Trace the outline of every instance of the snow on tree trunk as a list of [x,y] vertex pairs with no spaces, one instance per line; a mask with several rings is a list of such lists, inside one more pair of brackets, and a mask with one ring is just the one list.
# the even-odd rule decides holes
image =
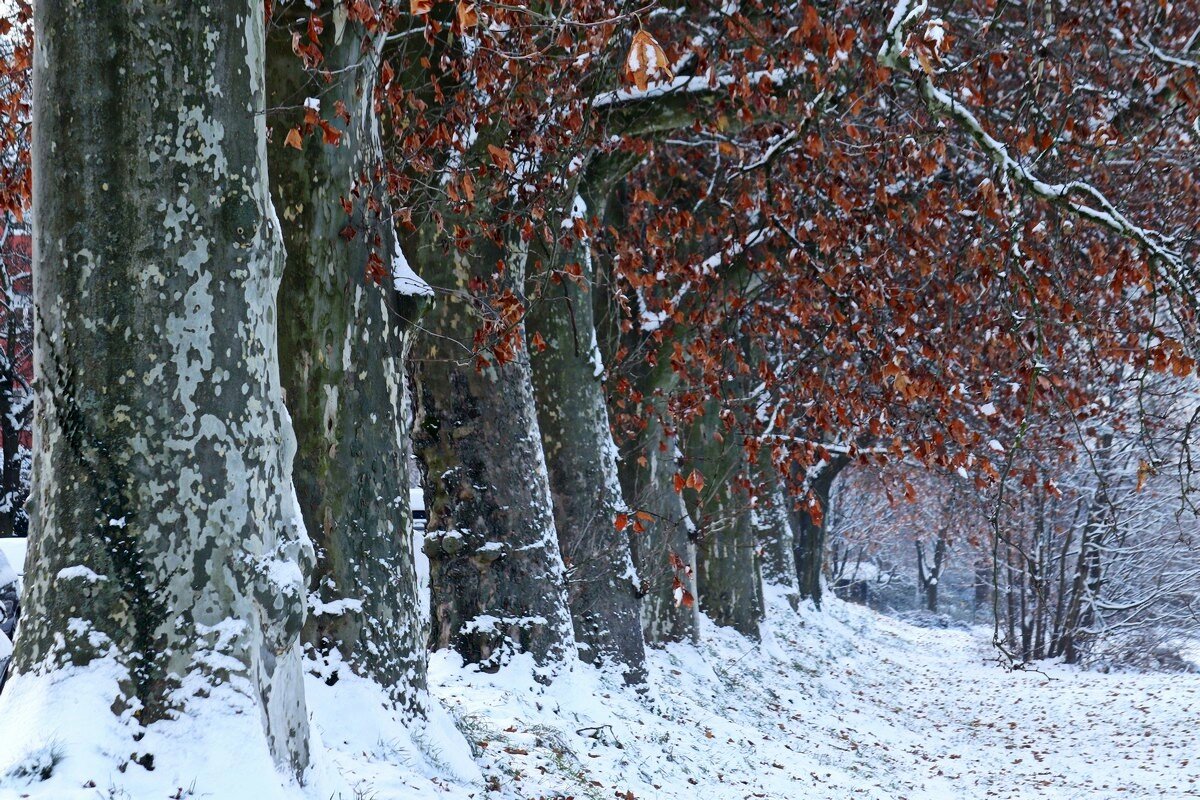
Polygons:
[[686,452],[689,459],[704,475],[704,489],[696,493],[689,491],[691,510],[699,529],[697,572],[700,609],[719,625],[732,627],[744,635],[758,638],[763,606],[760,567],[748,498],[737,489],[736,481],[744,466],[745,452],[732,436],[726,436],[718,415],[718,404],[711,402],[706,405],[706,413],[692,425]]
[[765,455],[761,460],[761,476],[765,481],[767,492],[755,512],[755,521],[758,534],[758,540],[762,553],[762,572],[764,581],[782,588],[789,601],[795,606],[798,599],[797,574],[794,553],[794,537],[788,513],[790,499],[785,496],[780,486],[774,467]]
[[[678,471],[676,437],[665,432],[661,423],[652,413],[645,431],[635,452],[644,455],[644,463],[636,456],[623,460],[620,465],[622,485],[631,505],[651,516],[643,532],[631,534],[631,544],[635,563],[642,586],[642,614],[644,639],[653,646],[682,641],[699,641],[696,575],[697,551],[692,523],[682,496],[673,489],[674,478]],[[676,579],[693,601],[690,605],[683,602],[684,595],[676,592]]]
[[[271,107],[309,104],[341,134],[338,144],[324,143],[320,127],[303,139],[301,150],[284,144],[290,130],[304,126],[304,110],[282,111],[274,115],[270,163],[273,195],[281,216],[288,257],[279,297],[282,377],[298,440],[295,480],[304,520],[314,540],[317,559],[310,587],[305,643],[326,665],[327,678],[334,678],[339,658],[388,689],[397,704],[419,714],[425,686],[426,654],[416,586],[408,493],[407,424],[401,410],[406,389],[403,368],[414,313],[428,288],[405,272],[388,205],[379,188],[361,183],[383,161],[373,97],[383,32],[370,36],[359,21],[327,26],[321,42],[331,83],[306,70],[292,48],[292,32],[306,30],[309,9],[294,4],[277,8],[267,49]],[[367,273],[372,253],[382,267],[378,284]],[[348,125],[332,113],[339,101],[350,116]],[[350,215],[343,209],[342,198],[358,198]],[[372,212],[367,201],[372,196],[378,204]]]
[[[0,701],[0,716],[22,715],[21,748],[68,748],[62,767],[74,781],[91,762],[69,748],[89,745],[131,771],[169,766],[172,737],[187,741],[192,755],[236,741],[240,753],[270,752],[279,766],[299,777],[308,764],[308,724],[303,694],[299,637],[304,620],[304,574],[313,559],[292,486],[293,435],[278,383],[275,297],[283,264],[282,238],[267,188],[263,5],[252,1],[189,6],[105,2],[102,9],[60,0],[40,0],[36,8],[34,192],[37,407],[30,540],[23,615],[15,646],[15,674]],[[15,753],[0,749],[0,772],[14,762]],[[109,731],[101,740],[78,744],[97,727]],[[69,707],[75,716],[69,728],[55,714]]]
[[555,528],[547,473],[522,326],[514,360],[502,365],[487,356],[479,366],[469,348],[481,320],[467,288],[471,277],[503,260],[508,281],[519,288],[524,276],[525,247],[510,243],[502,248],[489,240],[476,241],[475,253],[445,254],[431,236],[410,249],[422,257],[420,271],[434,286],[449,290],[421,325],[427,332],[414,343],[412,369],[415,386],[414,452],[422,468],[428,521],[423,549],[429,558],[432,626],[431,643],[435,648],[453,648],[469,662],[496,669],[517,652],[529,652],[538,664],[549,667],[575,654],[575,643],[564,590],[564,570]]
[[[638,579],[632,563],[627,525],[632,527],[618,477],[616,448],[610,427],[603,382],[604,368],[596,336],[592,292],[567,279],[556,285],[550,285],[545,296],[533,304],[527,324],[546,341],[546,349],[532,354],[538,417],[552,493],[558,539],[567,570],[567,596],[581,656],[585,661],[620,667],[627,683],[640,684],[645,681],[645,649],[642,631]],[[594,284],[595,274],[586,240],[565,256],[580,261],[584,281]],[[617,526],[620,514],[625,524]]]

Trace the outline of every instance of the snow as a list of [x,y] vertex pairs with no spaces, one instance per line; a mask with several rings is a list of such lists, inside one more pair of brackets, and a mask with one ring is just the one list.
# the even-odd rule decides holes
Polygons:
[[83,565],[74,565],[59,570],[56,576],[57,580],[63,581],[72,579],[81,580],[87,583],[97,583],[108,579],[104,576],[99,575],[89,568]]
[[[0,538],[0,555],[15,572],[18,579],[23,576],[27,545],[27,538]],[[9,579],[0,577],[0,586],[7,585]],[[0,573],[5,572],[1,568]]]
[[308,597],[308,611],[314,616],[326,615],[335,616],[351,612],[360,612],[364,602],[360,599],[342,598],[332,602],[323,602],[316,593],[310,593]]
[[432,287],[421,278],[412,268],[398,242],[394,246],[393,257],[391,263],[391,272],[395,289],[400,295],[432,297],[434,293]]
[[[220,685],[203,705],[204,713],[185,713],[147,728],[143,737],[135,741],[128,711],[118,718],[110,707],[125,673],[113,658],[100,658],[85,668],[69,667],[48,675],[21,675],[9,681],[0,697],[0,711],[8,734],[0,738],[0,764],[6,765],[0,777],[0,799],[24,797],[66,800],[109,798],[211,797],[286,800],[303,797],[298,787],[282,778],[273,767],[254,705],[244,692],[249,686]],[[42,781],[35,773],[45,765],[53,765],[50,779]],[[183,686],[180,695],[197,687]]]
[[[24,681],[1,694],[7,735],[0,735],[0,764],[58,762],[46,783],[9,773],[0,777],[0,798],[205,797],[293,800],[413,800],[421,798],[520,800],[539,797],[738,800],[749,798],[825,800],[992,800],[1043,800],[1200,797],[1200,759],[1195,758],[1195,720],[1200,712],[1200,674],[1102,674],[1050,663],[1039,672],[1005,671],[989,646],[990,630],[921,629],[830,598],[822,613],[806,607],[794,613],[779,589],[767,587],[768,614],[760,644],[703,620],[703,641],[648,652],[650,690],[642,694],[622,685],[620,677],[577,664],[544,686],[528,656],[518,656],[496,674],[476,672],[449,651],[432,655],[428,723],[406,723],[391,710],[383,690],[341,668],[334,684],[310,674],[306,684],[315,759],[304,788],[278,776],[265,750],[241,744],[258,741],[236,690],[227,690],[228,713],[160,723],[139,743],[105,705],[119,676],[100,667],[50,680]],[[53,742],[28,742],[19,734],[31,714],[60,716],[60,732]],[[112,765],[138,751],[156,754],[153,772],[133,763],[120,773]]]
[[[1200,797],[1200,766],[1190,760],[1195,716],[1200,710],[1200,675],[1104,675],[1051,664],[1044,673],[1004,671],[986,644],[990,631],[923,630],[832,600],[824,613],[804,608],[797,616],[776,593],[761,645],[707,623],[702,646],[678,645],[648,653],[652,688],[647,698],[623,688],[615,678],[578,666],[545,688],[532,679],[532,666],[519,659],[497,674],[474,673],[449,653],[434,654],[430,675],[433,694],[466,733],[488,793],[480,796],[515,799],[538,797],[733,798],[887,799],[1036,798]],[[369,796],[470,798],[480,785],[447,779],[435,790],[398,766],[341,761]],[[418,751],[405,754],[421,765]]]
[[774,84],[782,84],[787,80],[796,76],[782,69],[749,72],[742,79],[732,74],[691,76],[679,76],[652,84],[645,89],[627,88],[599,93],[592,99],[592,107],[597,109],[677,93],[696,93],[707,92],[717,87],[725,87],[741,81],[751,84],[756,84],[764,80]]
[[[14,583],[18,583],[20,576],[17,568],[14,568],[13,564],[8,555],[10,548],[0,547],[0,587],[5,587]],[[23,561],[15,562],[19,568]]]

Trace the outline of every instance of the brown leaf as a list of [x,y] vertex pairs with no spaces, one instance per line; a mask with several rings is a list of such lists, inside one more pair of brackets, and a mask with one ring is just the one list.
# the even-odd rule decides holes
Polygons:
[[646,90],[652,80],[656,82],[669,81],[674,77],[663,49],[654,37],[644,30],[638,30],[634,35],[625,60],[623,78],[627,84],[633,84],[640,90]]
[[478,13],[474,2],[469,2],[466,0],[460,0],[457,5],[456,10],[456,17],[460,29],[467,30],[476,27],[478,23]]
[[510,153],[505,149],[488,143],[487,148],[495,165],[503,170],[511,172],[515,169]]
[[322,139],[325,144],[336,146],[340,141],[342,134],[327,121],[322,119],[317,122],[322,131]]
[[376,252],[371,252],[368,257],[366,271],[367,275],[375,285],[382,285],[387,273],[382,259]]
[[291,128],[286,136],[284,144],[298,150],[302,150],[302,138],[298,128]]

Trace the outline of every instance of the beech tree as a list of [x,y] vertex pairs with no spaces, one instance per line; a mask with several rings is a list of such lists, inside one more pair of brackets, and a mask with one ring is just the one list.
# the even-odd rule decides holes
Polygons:
[[24,505],[27,497],[30,477],[30,431],[32,415],[32,339],[33,325],[31,259],[31,242],[27,226],[12,215],[0,214],[0,278],[0,536],[21,536],[27,533],[28,519]]
[[[126,739],[129,769],[153,769],[156,740],[146,732],[196,723],[196,742],[238,735],[242,747],[268,750],[280,766],[299,778],[308,764],[308,723],[301,681],[300,633],[305,619],[305,575],[313,560],[290,477],[294,443],[278,377],[275,296],[283,266],[282,236],[267,188],[263,5],[248,2],[189,8],[113,3],[98,14],[83,6],[49,0],[35,7],[36,51],[33,67],[33,139],[37,398],[30,536],[23,617],[16,638],[12,677],[2,699],[8,709],[42,693],[112,717]],[[231,708],[240,713],[237,729],[206,730],[201,720],[212,711],[228,724]],[[26,730],[30,748],[49,748],[61,730]]]
[[418,713],[423,702],[426,657],[412,551],[404,362],[414,324],[430,292],[408,267],[393,226],[392,207],[381,180],[384,170],[377,92],[385,37],[394,24],[395,10],[378,3],[338,6],[322,15],[298,2],[276,3],[272,15],[267,67],[272,141],[269,156],[273,196],[282,221],[288,259],[279,295],[282,378],[299,443],[294,470],[299,503],[316,548],[316,567],[310,580],[309,615],[304,637],[327,680],[335,680],[340,660],[384,686],[404,709]]
[[[604,385],[605,369],[597,338],[594,311],[597,271],[589,239],[583,234],[572,248],[560,243],[565,252],[543,254],[547,261],[565,256],[563,267],[530,307],[529,322],[537,343],[532,354],[534,386],[560,545],[566,565],[567,595],[582,659],[619,665],[628,683],[644,683],[644,650],[639,579],[634,569],[628,536],[643,528],[643,520],[627,505],[619,478],[616,447],[610,426]],[[590,204],[605,205],[610,188],[593,179],[580,188],[572,221],[583,225]]]

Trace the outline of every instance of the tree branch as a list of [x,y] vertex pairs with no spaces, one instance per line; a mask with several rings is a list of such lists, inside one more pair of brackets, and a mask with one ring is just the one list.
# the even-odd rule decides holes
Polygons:
[[928,9],[925,0],[900,0],[894,10],[878,55],[881,64],[906,74],[914,82],[931,112],[956,123],[992,161],[996,168],[1015,184],[1037,197],[1134,242],[1157,268],[1160,276],[1193,306],[1197,307],[1197,289],[1196,268],[1185,260],[1173,237],[1138,225],[1121,212],[1101,191],[1085,181],[1075,180],[1063,183],[1053,183],[1042,180],[1030,169],[1009,154],[1007,146],[986,132],[978,117],[966,106],[935,84],[906,46],[907,30]]

